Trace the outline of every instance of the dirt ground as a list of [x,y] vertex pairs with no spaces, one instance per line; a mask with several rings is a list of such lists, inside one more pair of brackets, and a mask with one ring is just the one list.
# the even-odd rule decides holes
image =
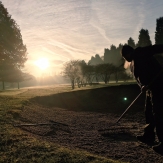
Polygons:
[[[20,123],[48,123],[52,125],[25,126],[21,126],[22,129],[33,135],[46,140],[54,142],[69,148],[83,150],[102,156],[117,160],[135,163],[163,163],[163,155],[157,153],[152,150],[151,146],[141,143],[136,140],[136,135],[141,135],[143,132],[143,127],[145,123],[143,110],[144,106],[144,100],[145,96],[144,94],[138,99],[127,113],[118,124],[115,124],[116,121],[123,112],[140,92],[139,88],[135,85],[120,86],[101,88],[90,90],[85,90],[62,93],[59,93],[55,95],[43,96],[34,97],[24,108],[20,116]],[[127,100],[122,100],[125,96]]]

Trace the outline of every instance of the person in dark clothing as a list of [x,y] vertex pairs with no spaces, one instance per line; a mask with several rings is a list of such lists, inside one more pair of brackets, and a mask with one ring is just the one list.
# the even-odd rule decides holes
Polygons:
[[149,144],[154,143],[155,139],[155,129],[156,127],[156,132],[159,142],[160,143],[152,148],[157,152],[163,152],[163,69],[159,63],[157,61],[155,57],[156,54],[163,53],[163,45],[154,45],[143,47],[139,47],[135,49],[134,49],[128,45],[124,45],[122,48],[121,53],[122,57],[129,62],[131,62],[130,67],[131,65],[131,70],[133,73],[137,82],[140,87],[142,92],[146,91],[145,110],[146,127],[144,129],[144,134],[141,136],[137,136],[137,139],[142,142]]

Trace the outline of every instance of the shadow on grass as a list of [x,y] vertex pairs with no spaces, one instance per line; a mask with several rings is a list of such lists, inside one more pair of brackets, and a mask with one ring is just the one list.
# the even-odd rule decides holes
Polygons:
[[[97,112],[114,113],[121,114],[130,104],[136,97],[140,92],[140,88],[136,85],[120,85],[118,86],[107,87],[92,89],[86,90],[82,90],[67,92],[46,96],[38,96],[31,99],[32,102],[36,103],[45,107],[57,107],[75,111],[84,111]],[[144,95],[142,95],[135,103],[132,107],[132,111],[137,111],[140,109],[136,106],[142,106],[141,111],[144,104]],[[127,100],[123,100],[126,96]]]
[[124,131],[122,132],[114,132],[116,133],[112,132],[108,132],[101,134],[103,137],[109,140],[112,139],[110,140],[123,141],[127,142],[136,141],[135,135],[134,137],[130,132],[126,132]]

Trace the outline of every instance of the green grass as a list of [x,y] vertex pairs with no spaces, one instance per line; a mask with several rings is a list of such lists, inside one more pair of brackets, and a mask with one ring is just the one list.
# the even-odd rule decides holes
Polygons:
[[[72,150],[56,144],[39,139],[23,131],[18,128],[13,127],[13,123],[19,120],[19,114],[23,108],[24,105],[29,105],[30,99],[36,96],[43,96],[57,94],[61,92],[69,92],[73,91],[70,87],[66,86],[61,86],[59,87],[53,87],[39,88],[24,90],[19,90],[21,91],[16,90],[4,91],[0,92],[0,163],[27,163],[31,162],[40,163],[119,163],[119,161],[115,161],[107,158],[97,156],[87,152],[76,149]],[[83,89],[90,89],[90,87],[82,88]]]

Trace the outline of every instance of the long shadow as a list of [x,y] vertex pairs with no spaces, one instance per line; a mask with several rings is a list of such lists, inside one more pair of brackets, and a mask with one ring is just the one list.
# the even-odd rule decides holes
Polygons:
[[[40,96],[32,98],[31,101],[43,106],[48,107],[56,107],[63,108],[68,110],[79,111],[101,112],[115,113],[120,114],[124,111],[140,92],[140,88],[136,85],[131,84],[133,85],[123,85],[106,87],[87,90],[82,90],[69,92],[61,93],[56,94],[47,96]],[[132,107],[132,112],[142,110],[142,108],[144,104],[144,95],[142,95],[135,103]],[[126,96],[127,100],[124,99]]]
[[111,140],[122,141],[129,142],[138,140],[134,137],[136,136],[134,136],[129,132],[124,131],[122,132],[115,132],[115,133],[113,132],[109,132],[101,134],[106,140],[110,141]]

